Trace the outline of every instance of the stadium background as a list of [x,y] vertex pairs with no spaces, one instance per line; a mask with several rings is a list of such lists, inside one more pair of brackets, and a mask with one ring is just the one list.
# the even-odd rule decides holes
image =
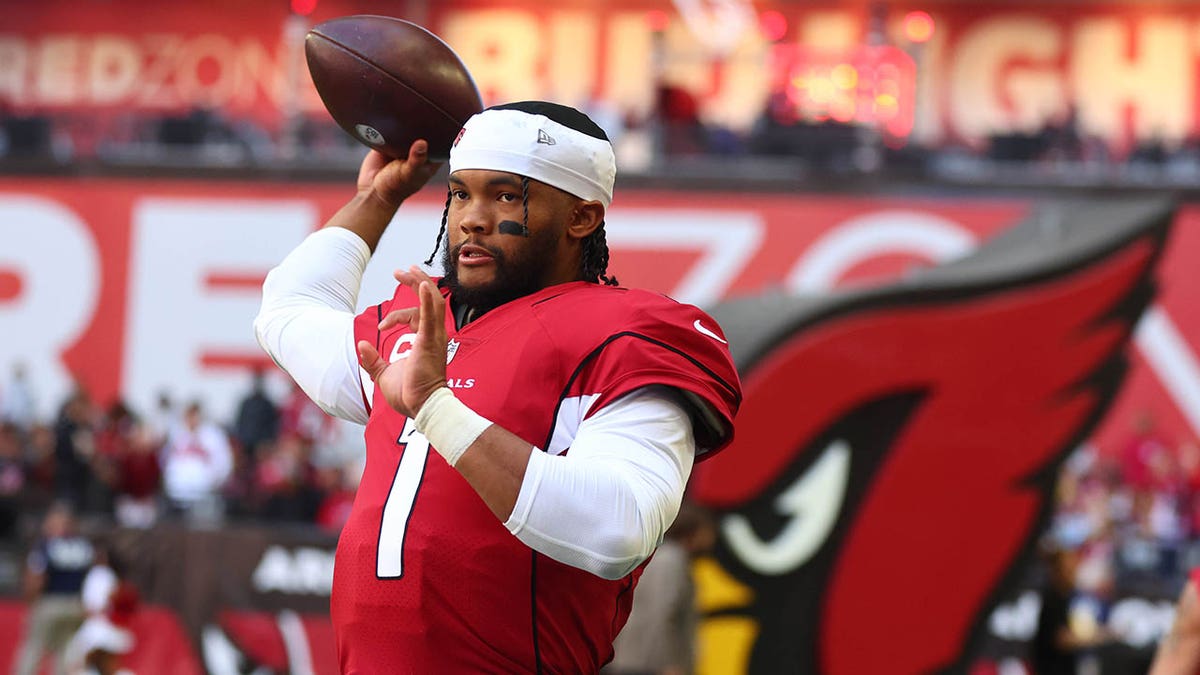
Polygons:
[[[0,33],[0,234],[0,375],[24,363],[40,420],[51,424],[77,381],[101,408],[121,397],[135,412],[150,413],[161,391],[181,402],[199,398],[211,419],[230,426],[254,365],[265,365],[249,328],[264,272],[345,201],[362,149],[327,120],[303,66],[301,39],[308,26],[335,15],[378,13],[407,18],[432,28],[462,55],[488,103],[544,97],[590,110],[615,139],[621,176],[609,223],[614,272],[625,284],[651,287],[700,305],[771,291],[815,293],[894,280],[912,269],[961,256],[1046,201],[1170,192],[1181,204],[1159,272],[1160,290],[1131,341],[1131,370],[1111,409],[1067,470],[1084,477],[1144,441],[1166,446],[1172,480],[1152,486],[1150,500],[1175,514],[1173,522],[1109,544],[1115,569],[1139,561],[1158,578],[1124,632],[1129,652],[1144,655],[1169,620],[1169,601],[1196,555],[1190,480],[1200,428],[1200,305],[1195,277],[1200,254],[1193,189],[1200,177],[1198,72],[1200,6],[1189,2],[834,2],[566,1],[549,10],[536,3],[315,1],[142,3],[131,0],[52,1],[7,5]],[[328,630],[321,618],[333,535],[312,524],[261,525],[261,513],[249,508],[218,529],[165,523],[150,532],[120,530],[123,544],[156,564],[140,578],[153,621],[178,622],[177,648],[217,673],[222,644],[269,668],[305,672],[297,644],[312,649],[307,668],[329,673]],[[52,488],[39,488],[36,451],[23,449],[23,484],[5,497],[18,512],[3,544],[0,585],[6,592],[0,667],[19,636],[21,561]],[[403,209],[368,272],[362,304],[384,293],[390,269],[423,259],[433,244],[441,190],[432,186]],[[354,433],[320,424],[308,440],[314,472],[334,467],[328,493],[353,485]],[[1012,664],[1030,635],[1028,605],[1016,588],[1001,609],[988,662]],[[738,670],[738,657],[715,631],[703,641],[705,672]],[[84,514],[89,531],[107,535],[114,521],[101,507]],[[297,405],[283,377],[273,377],[270,395],[283,406]],[[231,546],[255,554],[226,560],[201,554]],[[0,406],[11,384],[0,379]]]

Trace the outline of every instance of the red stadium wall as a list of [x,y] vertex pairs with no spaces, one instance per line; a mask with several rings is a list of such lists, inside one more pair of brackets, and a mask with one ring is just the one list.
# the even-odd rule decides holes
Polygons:
[[[136,646],[122,664],[134,672],[197,675],[201,673],[250,672],[260,667],[274,673],[303,672],[333,675],[338,669],[328,606],[332,577],[334,536],[321,531],[231,525],[214,531],[196,531],[173,525],[161,525],[151,530],[108,530],[104,538],[130,562],[126,572],[144,600],[128,628],[135,634]],[[14,599],[0,599],[0,662],[0,670],[11,671],[21,639],[29,605]]]
[[[158,390],[202,398],[223,418],[247,386],[247,366],[265,362],[250,330],[266,271],[345,201],[351,188],[331,185],[54,179],[0,180],[0,363],[26,361],[44,410],[54,406],[75,376],[103,399],[122,396],[144,411]],[[624,189],[607,218],[613,271],[627,285],[650,287],[709,307],[724,298],[777,289],[814,293],[894,279],[908,270],[964,254],[1025,216],[1034,204],[1029,199],[732,194]],[[331,537],[243,527],[191,532],[162,527],[147,532],[123,531],[141,569],[136,581],[153,609],[138,659],[182,660],[197,669],[214,659],[241,659],[282,671],[296,657],[312,662],[313,672],[334,672],[331,631],[326,615],[333,558]],[[1162,287],[1133,339],[1132,368],[1118,399],[1093,439],[1106,452],[1120,451],[1137,415],[1148,410],[1159,420],[1163,436],[1177,443],[1196,438],[1200,427],[1199,294],[1194,278],[1200,256],[1200,205],[1183,206],[1157,273]],[[441,191],[433,187],[404,206],[368,268],[360,305],[381,298],[390,288],[390,270],[424,259],[432,244],[443,203]],[[758,627],[741,617],[717,616],[706,621],[701,632],[706,672],[736,672]],[[707,560],[697,567],[705,602],[739,597],[744,588]],[[837,382],[811,377],[790,384],[797,400],[821,396]],[[1024,652],[992,630],[984,659]],[[0,604],[0,622],[17,627],[21,607]],[[1019,614],[1020,603],[996,610],[1006,616]],[[0,666],[11,647],[0,640]]]
[[[122,396],[144,411],[160,390],[204,400],[220,420],[227,417],[246,386],[246,366],[265,362],[251,332],[264,274],[307,233],[318,227],[347,198],[348,188],[323,185],[32,179],[0,181],[0,332],[0,369],[17,360],[28,362],[44,415],[61,399],[76,376],[103,401]],[[608,217],[614,270],[623,283],[655,289],[707,306],[722,298],[776,288],[810,292],[892,278],[911,267],[958,255],[1022,217],[1033,203],[1023,199],[785,196],[624,190]],[[1200,259],[1200,206],[1182,208],[1161,271],[1161,294],[1137,333],[1134,366],[1118,401],[1095,437],[1103,451],[1117,451],[1139,412],[1152,413],[1165,436],[1179,443],[1200,437],[1200,342],[1200,288],[1193,282]],[[423,260],[432,245],[441,208],[441,195],[429,189],[402,209],[367,274],[360,306],[389,292],[390,270]]]

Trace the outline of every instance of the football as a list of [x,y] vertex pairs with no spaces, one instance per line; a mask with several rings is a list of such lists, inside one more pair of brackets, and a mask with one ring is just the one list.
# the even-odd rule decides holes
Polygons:
[[411,22],[383,16],[357,15],[333,19],[314,26],[305,38],[305,54],[313,83],[328,112],[343,129],[368,146],[396,159],[406,157],[412,141],[427,139],[432,161],[447,161],[452,143],[468,118],[482,109],[481,97],[465,65],[446,43],[424,28]]

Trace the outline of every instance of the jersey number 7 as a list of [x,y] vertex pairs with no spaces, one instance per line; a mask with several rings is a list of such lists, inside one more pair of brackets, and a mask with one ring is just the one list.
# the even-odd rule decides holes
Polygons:
[[416,430],[412,419],[408,419],[396,443],[402,453],[382,514],[377,551],[376,572],[378,579],[402,577],[403,565],[403,547],[407,526],[423,476],[430,442]]

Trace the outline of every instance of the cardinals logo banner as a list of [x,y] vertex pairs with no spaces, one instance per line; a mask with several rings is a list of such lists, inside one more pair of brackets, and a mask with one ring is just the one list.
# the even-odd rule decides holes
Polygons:
[[714,309],[742,373],[745,394],[733,447],[696,467],[690,496],[718,512],[719,539],[712,560],[699,564],[701,598],[706,610],[705,649],[719,656],[725,672],[832,674],[960,672],[968,669],[991,609],[1019,581],[1050,514],[1058,467],[1099,421],[1122,382],[1131,332],[1154,294],[1154,269],[1165,244],[1174,206],[1156,201],[1050,205],[959,261],[914,273],[892,285],[818,298],[774,296],[731,301]]

